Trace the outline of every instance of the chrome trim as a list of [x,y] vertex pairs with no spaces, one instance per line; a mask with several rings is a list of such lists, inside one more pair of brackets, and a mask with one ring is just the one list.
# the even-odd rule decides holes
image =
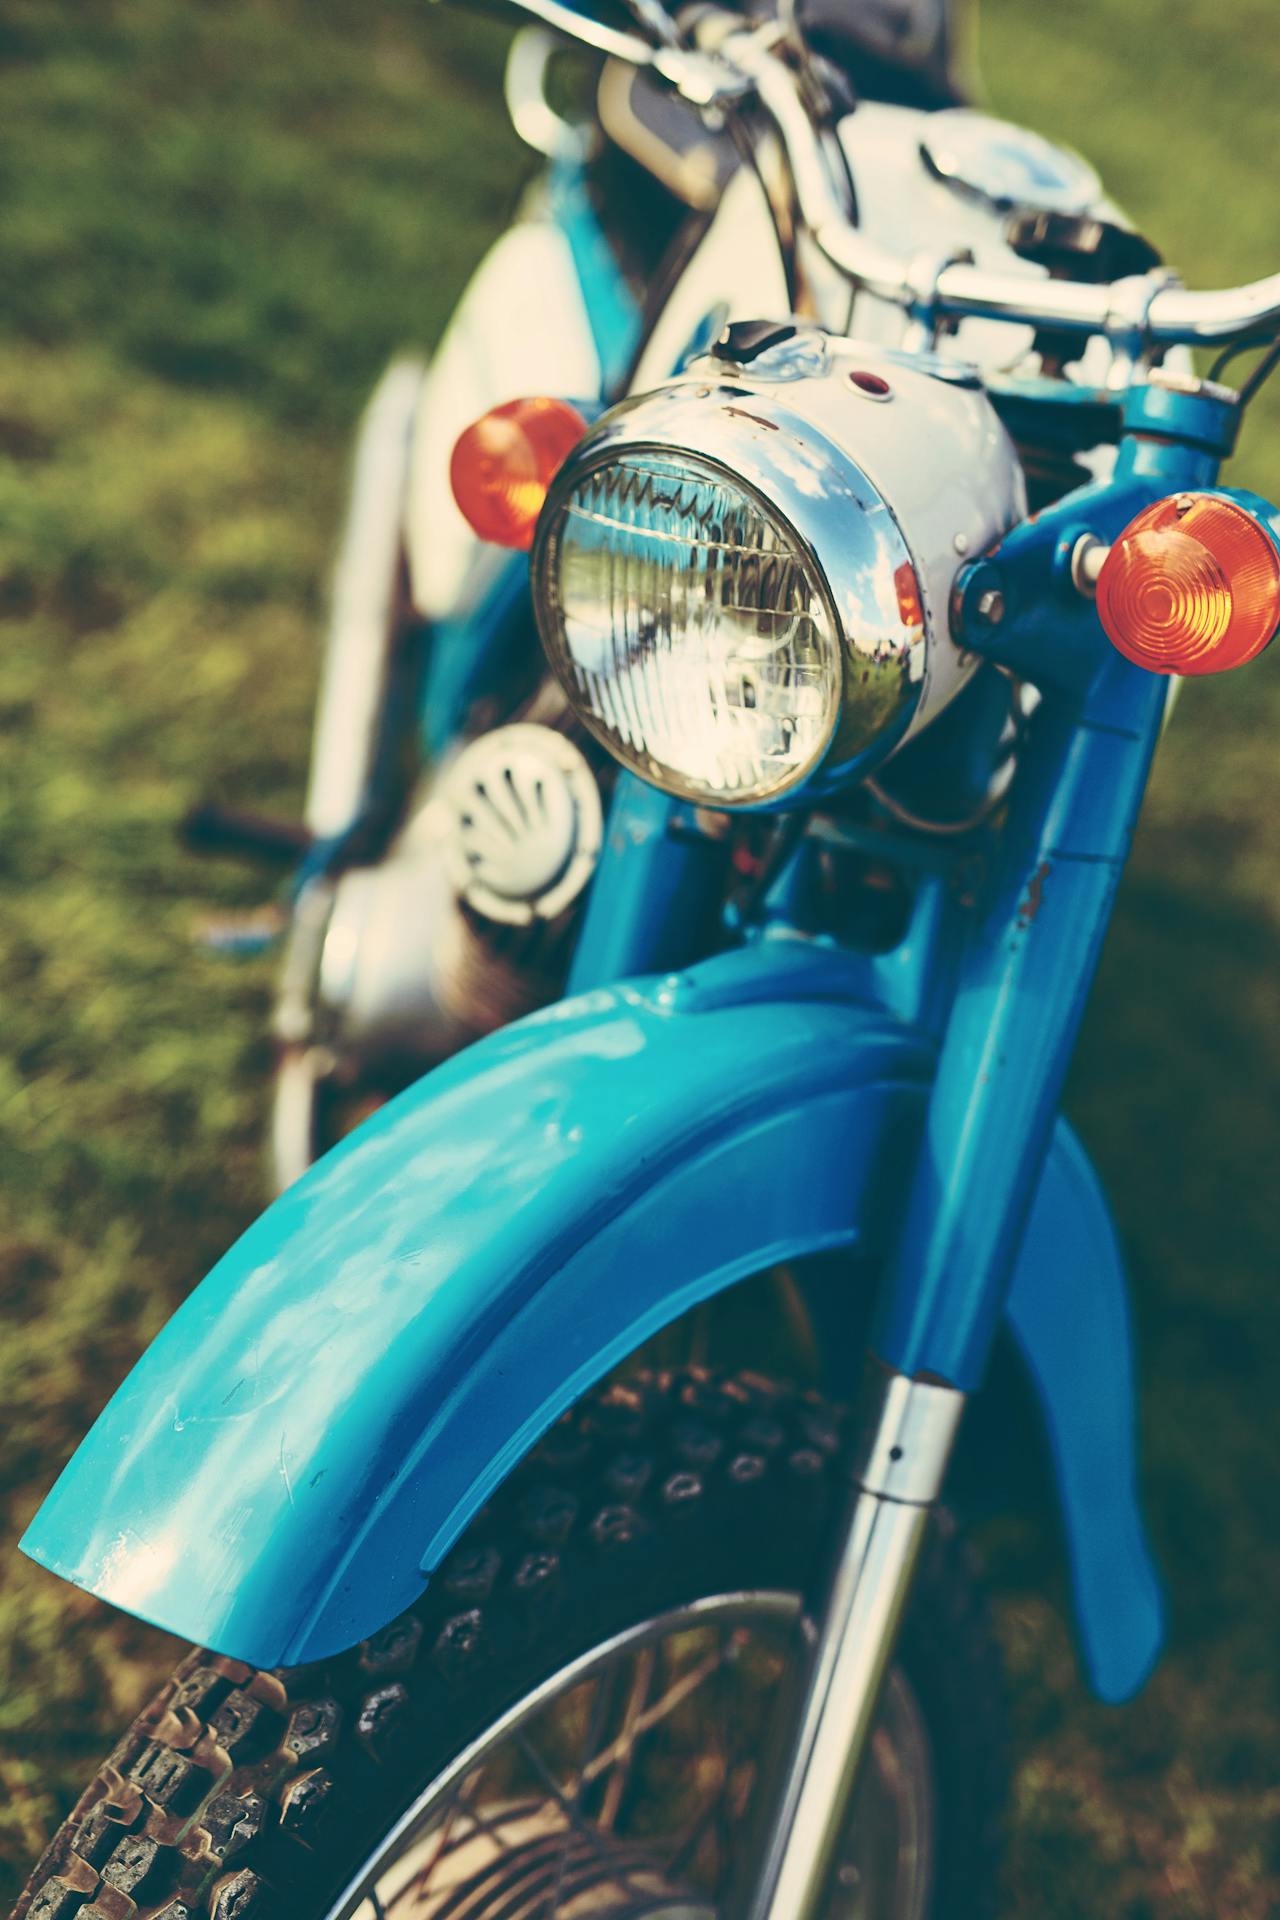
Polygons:
[[309,880],[295,900],[271,1027],[279,1052],[273,1085],[269,1132],[269,1174],[273,1193],[281,1193],[305,1172],[315,1158],[316,1089],[332,1069],[332,1057],[317,1035],[317,991],[323,952],[333,912],[335,887],[327,878]]
[[1094,599],[1102,568],[1111,549],[1109,544],[1089,532],[1079,535],[1071,554],[1070,569],[1072,583],[1077,593],[1086,598]]
[[588,158],[594,145],[590,126],[576,126],[553,110],[547,101],[544,82],[550,60],[561,44],[555,35],[541,27],[528,27],[517,32],[510,45],[504,73],[504,99],[511,122],[520,140],[547,159],[580,162]]
[[677,90],[690,104],[708,108],[740,98],[750,89],[747,79],[724,63],[667,43],[656,48],[638,36],[615,29],[559,0],[506,0],[507,8],[522,13],[569,40],[642,69],[650,70]]
[[[535,610],[548,659],[560,675],[560,651],[551,587],[560,505],[588,473],[622,453],[694,456],[761,501],[790,527],[825,586],[840,638],[843,668],[842,700],[823,759],[771,794],[738,805],[762,805],[805,791],[829,791],[887,757],[909,727],[924,692],[924,642],[920,629],[904,627],[896,600],[886,607],[881,589],[904,566],[916,571],[918,564],[889,504],[854,460],[773,397],[751,392],[727,370],[621,403],[590,432],[559,472],[540,518],[531,563]],[[570,692],[578,717],[616,758],[618,743],[604,724],[580,708]],[[703,803],[734,805],[698,790],[683,796]],[[664,777],[664,790],[678,790]]]
[[638,36],[614,29],[558,0],[509,0],[510,9],[524,14],[566,38],[593,50],[626,61],[633,66],[646,67],[654,64],[654,50]]
[[964,1397],[956,1388],[909,1378],[897,1373],[886,1373],[859,1449],[857,1483],[865,1492],[893,1502],[928,1507],[939,1497]]
[[278,1061],[274,1079],[269,1138],[270,1177],[273,1192],[280,1195],[314,1163],[318,1089],[331,1070],[332,1060],[326,1049],[293,1047],[285,1050]]
[[624,3],[640,25],[649,32],[664,46],[679,48],[681,43],[678,26],[661,0],[624,0]]
[[966,1397],[955,1389],[884,1373],[873,1401],[858,1461],[856,1491],[814,1649],[805,1701],[765,1844],[749,1920],[812,1920],[819,1913],[888,1671],[933,1501],[940,1489]]

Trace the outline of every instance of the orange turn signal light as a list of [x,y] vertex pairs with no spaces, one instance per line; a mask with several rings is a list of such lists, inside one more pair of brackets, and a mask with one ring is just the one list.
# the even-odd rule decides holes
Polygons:
[[1241,506],[1223,496],[1187,492],[1161,500],[1137,515],[1115,540],[1097,580],[1097,606],[1103,628],[1114,646],[1131,661],[1153,672],[1186,675],[1211,674],[1242,666],[1262,652],[1280,627],[1280,552],[1261,524]]
[[450,467],[451,486],[457,505],[476,534],[487,542],[516,549],[528,549],[552,479],[585,432],[587,423],[575,409],[560,399],[543,397],[514,400],[490,410],[465,430],[455,444]]

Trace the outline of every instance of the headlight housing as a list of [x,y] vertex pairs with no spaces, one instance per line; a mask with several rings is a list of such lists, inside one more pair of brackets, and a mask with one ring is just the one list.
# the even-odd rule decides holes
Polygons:
[[825,754],[840,712],[840,635],[825,579],[797,533],[777,512],[734,477],[697,455],[627,448],[581,470],[550,513],[540,576],[544,598],[543,630],[555,667],[579,712],[616,755],[662,788],[695,800],[750,802],[771,798],[807,777]]
[[[947,413],[982,411],[982,424],[1008,446],[981,391],[894,368],[895,382],[856,388],[839,362],[844,344],[807,336],[789,344],[785,365],[751,367],[749,387],[715,362],[716,384],[697,374],[616,408],[588,433],[554,480],[535,537],[532,570],[536,614],[547,656],[583,722],[623,765],[665,791],[714,807],[777,805],[800,793],[827,791],[880,763],[921,719],[930,695],[965,674],[942,621],[930,620],[931,581],[866,464],[842,443],[846,424],[875,451],[893,438],[886,430],[896,387],[935,386]],[[928,463],[933,538],[940,492],[951,523],[950,445],[933,439],[901,450],[896,465]],[[950,581],[976,518],[984,535],[991,514],[969,503],[946,536]],[[1016,518],[1019,489],[1007,476],[994,533]],[[929,641],[939,635],[951,655],[941,675]],[[905,407],[893,422],[899,436],[911,430]]]

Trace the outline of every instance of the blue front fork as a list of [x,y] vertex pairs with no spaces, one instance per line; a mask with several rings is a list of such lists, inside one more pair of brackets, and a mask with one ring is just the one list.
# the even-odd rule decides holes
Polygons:
[[566,989],[569,996],[639,974],[674,970],[703,956],[714,942],[714,918],[720,905],[723,852],[716,842],[698,831],[689,808],[627,773],[620,773],[615,786],[601,861],[593,879]]
[[[1110,541],[1143,505],[1180,488],[1212,486],[1233,422],[1224,408],[1202,421],[1202,402],[1187,401],[1197,440],[1187,444],[1145,431],[1144,406],[1159,407],[1163,430],[1172,395],[1138,389],[1130,400],[1130,427],[1110,483],[1069,498],[1012,533],[994,557],[973,567],[957,588],[963,638],[1044,688],[1014,788],[998,878],[961,963],[895,1259],[886,1276],[874,1341],[885,1363],[910,1376],[941,1379],[967,1391],[981,1383],[1002,1311],[1166,713],[1169,682],[1125,661],[1106,641],[1092,605],[1071,582],[1071,555],[1082,533]],[[1008,613],[1000,628],[984,637],[977,606],[996,585]]]
[[[957,940],[957,915],[935,911],[940,888],[928,885],[900,950],[868,963],[868,990],[875,994],[905,962],[912,977],[944,978],[950,996],[918,1160],[907,1189],[897,1250],[884,1279],[874,1335],[875,1352],[891,1370],[970,1391],[983,1379],[1059,1107],[1065,1076],[1124,866],[1166,707],[1168,682],[1124,661],[1106,642],[1092,605],[1070,584],[1070,550],[1083,531],[1110,540],[1143,504],[1181,487],[1214,483],[1215,451],[1144,435],[1124,441],[1112,482],[1074,496],[1013,532],[995,556],[972,567],[958,597],[965,642],[1041,683],[1045,694],[1030,728],[982,910],[971,916],[961,951],[937,954],[932,947]],[[697,835],[687,808],[624,774],[615,789],[605,852],[591,892],[569,990],[682,964],[699,949],[690,931],[705,910],[715,846]],[[999,631],[984,634],[972,611],[997,574],[1010,612]]]
[[896,1256],[887,1276],[876,1343],[883,1360],[909,1376],[928,1375],[967,1390],[980,1385],[1062,1095],[1064,1080],[1144,790],[1168,691],[1163,682],[1115,656],[1105,662],[1078,713],[1064,697],[1050,695],[1037,714],[1008,822],[1002,874],[964,956],[929,1103],[924,1135]]
[[1014,531],[1000,550],[957,582],[957,625],[964,644],[979,645],[983,617],[1003,629],[994,653],[1035,680],[1045,693],[1022,754],[986,897],[960,962],[899,1235],[883,1279],[872,1346],[883,1368],[868,1395],[853,1471],[855,1489],[820,1612],[799,1720],[768,1829],[751,1920],[806,1920],[817,1911],[849,1808],[932,1506],[939,1496],[965,1396],[981,1382],[1012,1283],[1021,1242],[1042,1175],[1072,1049],[1137,818],[1166,705],[1167,684],[1115,655],[1071,579],[1071,555],[1081,534],[1110,539],[1145,499],[1212,479],[1217,467],[1204,451],[1144,437],[1125,440],[1113,484],[1083,501],[1077,495]]

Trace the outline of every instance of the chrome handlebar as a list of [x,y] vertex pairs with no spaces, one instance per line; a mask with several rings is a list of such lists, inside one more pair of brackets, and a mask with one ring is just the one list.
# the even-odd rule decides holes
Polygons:
[[656,46],[637,35],[607,26],[561,0],[491,0],[491,10],[502,12],[516,11],[546,28],[597,53],[654,73],[694,106],[705,108],[740,98],[750,85],[735,81],[723,61],[668,44]]
[[559,0],[506,0],[506,5],[588,48],[654,74],[699,110],[727,109],[753,96],[772,124],[787,163],[802,223],[828,262],[859,288],[931,325],[942,319],[984,318],[1077,334],[1107,336],[1132,355],[1159,346],[1217,344],[1280,333],[1280,273],[1238,288],[1199,292],[1185,289],[1164,269],[1102,285],[981,268],[966,259],[909,259],[879,245],[849,221],[826,151],[792,71],[776,54],[777,34],[744,28],[740,19],[721,14],[718,36],[708,51],[651,43],[637,35],[608,27]]

